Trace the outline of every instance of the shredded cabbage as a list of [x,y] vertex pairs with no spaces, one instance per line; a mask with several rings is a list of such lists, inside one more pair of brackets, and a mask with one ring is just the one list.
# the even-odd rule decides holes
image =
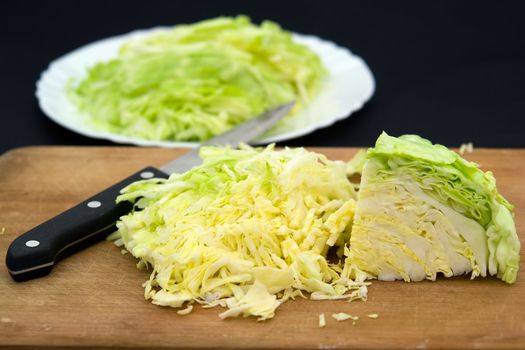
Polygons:
[[319,316],[318,327],[320,328],[324,328],[326,325],[326,320],[324,312],[323,314],[322,312]]
[[406,281],[435,280],[439,272],[447,277],[469,273],[472,277],[494,275],[508,283],[515,283],[518,268],[520,244],[513,219],[513,207],[497,191],[495,179],[491,173],[481,171],[476,164],[466,161],[453,151],[415,135],[406,135],[396,138],[383,133],[378,139],[374,148],[369,150],[363,170],[352,232],[345,267],[363,271],[371,278],[386,280],[402,279]]
[[72,82],[69,87],[69,95],[78,108],[87,115],[91,126],[100,130],[148,140],[202,141],[224,132],[232,127],[273,107],[294,100],[296,104],[294,111],[298,110],[314,96],[326,71],[317,55],[305,46],[294,42],[291,34],[283,30],[275,23],[266,20],[259,26],[252,24],[247,16],[239,16],[234,18],[222,17],[187,25],[178,25],[172,29],[143,38],[130,40],[121,47],[118,56],[110,61],[98,63],[88,69],[87,75],[82,81]]
[[145,297],[155,304],[180,308],[185,303],[194,301],[209,306],[222,306],[228,309],[219,316],[223,318],[239,315],[254,316],[261,320],[273,317],[276,308],[286,300],[302,295],[302,291],[311,293],[312,299],[366,299],[366,284],[350,270],[343,271],[342,261],[331,262],[326,258],[331,246],[342,258],[344,245],[348,240],[354,212],[356,194],[346,175],[346,164],[341,161],[330,161],[324,156],[300,148],[275,151],[271,145],[265,149],[254,149],[247,146],[238,149],[207,147],[201,149],[202,164],[183,174],[174,174],[167,180],[153,179],[136,182],[123,190],[118,200],[137,200],[135,210],[117,223],[119,240],[131,254],[141,260],[141,265],[152,265],[151,277],[145,284]]
[[342,312],[338,313],[336,313],[332,314],[332,316],[335,320],[340,321],[344,321],[350,319],[354,320],[352,321],[356,321],[360,318],[357,316],[355,316]]

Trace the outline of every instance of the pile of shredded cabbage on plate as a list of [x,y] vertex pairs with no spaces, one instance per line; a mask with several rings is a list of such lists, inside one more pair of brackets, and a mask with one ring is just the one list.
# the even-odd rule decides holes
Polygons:
[[265,21],[260,25],[252,24],[247,16],[221,17],[187,25],[177,25],[171,29],[138,39],[131,39],[121,47],[117,57],[106,62],[100,62],[89,68],[85,77],[78,81],[72,81],[68,88],[70,99],[87,116],[88,124],[96,129],[139,139],[174,141],[202,141],[224,132],[232,127],[273,107],[296,100],[295,112],[315,95],[326,72],[318,55],[305,46],[294,41],[292,35],[273,22]]
[[[183,174],[174,174],[168,179],[140,180],[123,189],[118,201],[135,201],[135,209],[117,223],[118,230],[112,238],[139,260],[139,267],[151,267],[151,277],[144,285],[146,298],[159,305],[186,308],[178,313],[188,314],[196,301],[206,307],[221,306],[227,309],[219,317],[256,316],[260,321],[273,317],[277,307],[287,300],[308,295],[312,299],[366,299],[369,279],[415,281],[468,274],[472,277],[496,276],[508,283],[515,283],[518,271],[520,245],[513,218],[513,207],[497,191],[494,177],[445,147],[413,135],[396,138],[383,133],[373,149],[359,153],[351,162],[332,161],[321,155],[301,148],[277,150],[244,146],[239,149],[208,147],[201,148],[202,164]],[[347,176],[362,173],[358,193]]]

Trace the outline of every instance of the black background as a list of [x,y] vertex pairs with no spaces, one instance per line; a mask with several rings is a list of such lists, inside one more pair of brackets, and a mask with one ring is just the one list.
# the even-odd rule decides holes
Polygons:
[[383,129],[392,135],[415,133],[448,146],[457,146],[465,142],[473,142],[475,147],[525,147],[524,127],[525,107],[525,9],[521,2],[490,1],[261,1],[91,1],[14,1],[2,4],[0,11],[0,153],[18,146],[51,144],[68,145],[108,145],[112,143],[77,135],[53,123],[39,110],[34,93],[36,80],[50,61],[74,49],[98,39],[126,33],[135,29],[192,22],[221,15],[247,14],[257,23],[266,18],[278,22],[287,30],[316,35],[347,47],[366,60],[376,77],[376,93],[364,108],[347,119],[303,137],[287,141],[280,145],[301,146],[370,146]]

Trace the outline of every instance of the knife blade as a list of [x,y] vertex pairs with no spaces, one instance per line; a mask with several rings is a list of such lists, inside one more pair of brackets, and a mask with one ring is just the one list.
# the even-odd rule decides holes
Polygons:
[[[100,240],[109,234],[115,227],[115,222],[122,216],[130,212],[134,204],[130,202],[115,203],[115,199],[123,188],[136,181],[154,178],[166,178],[172,173],[179,173],[187,171],[202,162],[198,156],[200,147],[191,150],[182,156],[170,161],[158,169],[150,166],[145,168],[32,229],[15,239],[9,247],[6,256],[6,262],[7,270],[15,281],[20,282],[48,275],[59,260],[80,250]],[[201,144],[201,146],[219,145],[236,147],[239,143],[251,141],[268,129],[285,116],[295,104],[291,102],[268,111],[257,117],[251,119]]]

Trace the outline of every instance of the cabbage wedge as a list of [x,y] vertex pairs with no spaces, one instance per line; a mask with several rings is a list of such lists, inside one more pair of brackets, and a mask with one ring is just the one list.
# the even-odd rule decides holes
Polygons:
[[466,161],[453,151],[415,135],[406,135],[396,138],[383,133],[378,139],[374,148],[368,150],[364,166],[347,257],[346,270],[360,270],[368,274],[369,279],[419,281],[425,279],[435,280],[438,273],[448,277],[470,273],[472,278],[489,275],[497,277],[508,283],[515,283],[518,268],[520,244],[513,219],[513,206],[498,193],[493,173],[481,171],[476,164]]

